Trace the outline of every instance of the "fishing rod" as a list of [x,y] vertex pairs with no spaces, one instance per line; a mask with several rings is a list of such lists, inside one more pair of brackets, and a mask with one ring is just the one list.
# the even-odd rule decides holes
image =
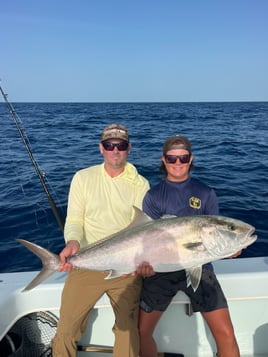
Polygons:
[[48,189],[47,185],[45,181],[45,175],[41,172],[35,159],[33,155],[33,153],[30,147],[29,141],[23,130],[20,126],[19,123],[19,119],[14,109],[9,101],[0,84],[0,90],[6,104],[8,108],[10,114],[15,123],[16,127],[25,146],[32,163],[38,176],[42,186],[46,194],[53,213],[62,232],[63,232],[64,228],[64,224],[57,207]]

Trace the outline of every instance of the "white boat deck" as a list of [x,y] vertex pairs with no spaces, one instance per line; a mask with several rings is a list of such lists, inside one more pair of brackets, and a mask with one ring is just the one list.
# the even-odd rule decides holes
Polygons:
[[[258,258],[231,259],[219,261],[214,263],[215,270],[228,300],[230,311],[242,357],[268,357],[268,257]],[[23,273],[0,274],[0,341],[18,319],[30,313],[40,311],[49,311],[58,316],[62,286],[66,276],[64,273],[57,273],[46,281],[31,291],[22,293],[23,287],[35,276],[36,272]],[[179,292],[163,316],[155,331],[155,337],[160,351],[165,352],[181,353],[188,357],[206,357],[215,355],[215,348],[214,341],[200,314],[189,315],[190,307],[188,298],[183,293]],[[83,346],[93,345],[112,346],[115,339],[111,330],[114,322],[114,316],[107,296],[103,296],[96,305],[90,317],[88,327],[79,344]],[[90,356],[103,357],[112,355],[108,353],[78,352],[78,356]]]

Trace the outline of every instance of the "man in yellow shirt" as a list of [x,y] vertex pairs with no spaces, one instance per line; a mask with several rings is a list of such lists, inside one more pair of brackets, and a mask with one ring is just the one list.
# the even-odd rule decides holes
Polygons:
[[60,271],[69,271],[62,294],[60,317],[56,334],[52,342],[53,357],[76,357],[76,345],[86,327],[89,314],[97,301],[105,293],[109,296],[115,316],[115,322],[113,329],[115,340],[113,357],[137,357],[139,349],[138,320],[138,310],[141,286],[141,276],[130,276],[106,280],[104,279],[108,273],[95,271],[72,269],[71,264],[66,262],[66,258],[74,254],[87,245],[126,228],[131,222],[134,215],[133,205],[141,209],[143,197],[149,188],[149,182],[138,173],[135,167],[127,161],[131,146],[127,129],[123,126],[118,124],[112,124],[103,129],[99,146],[100,151],[105,161],[101,164],[80,170],[73,177],[70,188],[64,235],[66,246],[60,253],[61,263]]

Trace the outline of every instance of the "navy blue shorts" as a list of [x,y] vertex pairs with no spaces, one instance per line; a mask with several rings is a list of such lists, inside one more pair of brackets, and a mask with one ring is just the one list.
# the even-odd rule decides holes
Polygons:
[[165,311],[176,293],[181,290],[189,297],[194,312],[209,312],[218,309],[228,307],[226,298],[219,283],[211,265],[209,266],[203,266],[202,271],[202,275],[200,283],[196,291],[194,292],[191,286],[187,288],[186,274],[185,270],[165,273],[157,273],[151,277],[143,279],[143,283],[140,306],[144,311],[149,312],[154,310]]

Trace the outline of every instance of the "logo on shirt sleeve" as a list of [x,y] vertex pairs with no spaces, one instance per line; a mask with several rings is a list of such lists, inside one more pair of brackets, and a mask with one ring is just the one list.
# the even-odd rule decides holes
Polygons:
[[189,200],[189,206],[194,209],[200,209],[201,207],[201,200],[199,198],[195,197],[191,197]]

